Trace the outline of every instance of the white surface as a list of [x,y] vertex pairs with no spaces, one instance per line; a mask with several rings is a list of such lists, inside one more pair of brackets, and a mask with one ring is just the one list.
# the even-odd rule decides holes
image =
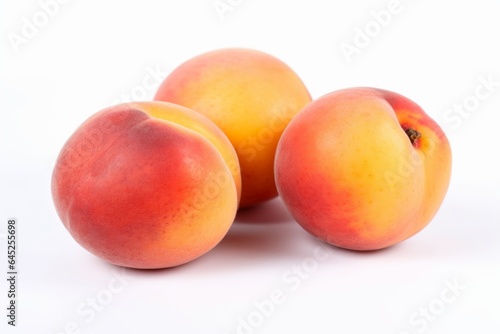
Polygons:
[[[2,310],[1,333],[232,333],[500,333],[500,241],[500,185],[498,151],[500,86],[496,86],[467,116],[445,115],[454,105],[471,102],[483,77],[500,83],[499,2],[480,0],[475,2],[402,0],[390,22],[348,62],[340,50],[341,43],[353,43],[357,29],[373,25],[371,11],[391,7],[391,1],[251,1],[221,0],[235,5],[222,21],[212,5],[214,1],[68,1],[16,52],[9,41],[10,33],[20,34],[26,18],[30,20],[42,10],[38,1],[1,2],[0,9],[1,58],[0,67],[0,164],[0,206],[1,268],[6,267],[5,234],[7,217],[19,219],[19,297],[18,328],[8,327]],[[452,184],[440,212],[424,231],[407,241],[383,251],[367,253],[349,252],[321,245],[292,221],[279,199],[241,215],[226,238],[213,251],[189,264],[169,270],[151,271],[125,270],[106,264],[81,248],[62,226],[53,207],[49,188],[51,169],[62,144],[81,122],[98,110],[125,99],[122,95],[133,94],[142,99],[152,99],[156,74],[161,77],[188,58],[212,49],[237,46],[255,48],[275,55],[291,66],[302,78],[315,98],[334,90],[351,86],[373,86],[393,90],[414,99],[445,129],[452,145],[454,157]],[[277,301],[271,314],[259,317],[257,304],[272,297]],[[94,317],[88,304],[93,297],[107,304]],[[454,294],[445,289],[456,280],[463,288]],[[417,313],[430,306],[432,319],[427,321]],[[6,303],[7,281],[1,279],[0,293]],[[241,319],[260,326],[242,328]],[[297,267],[310,273],[296,274]]]

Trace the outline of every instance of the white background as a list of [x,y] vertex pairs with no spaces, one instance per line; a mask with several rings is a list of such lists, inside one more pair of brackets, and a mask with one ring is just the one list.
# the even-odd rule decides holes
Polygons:
[[[4,1],[0,4],[0,108],[0,198],[1,266],[6,273],[6,227],[9,216],[19,219],[19,267],[18,328],[6,326],[7,281],[0,280],[2,333],[345,333],[500,333],[500,180],[499,176],[500,66],[500,6],[498,1],[459,1],[401,0],[397,11],[383,27],[377,25],[372,12],[388,8],[390,1],[309,1],[221,0],[233,8],[219,16],[211,0],[185,1],[70,1],[52,8],[52,16],[48,18],[38,0]],[[75,243],[56,215],[50,193],[50,176],[57,155],[64,142],[80,123],[99,110],[126,99],[152,99],[156,88],[151,87],[183,61],[198,54],[221,47],[247,47],[267,52],[283,60],[299,74],[315,98],[334,90],[352,86],[372,86],[396,91],[418,102],[445,129],[453,148],[453,174],[449,192],[437,216],[425,230],[407,241],[383,251],[364,253],[343,251],[317,242],[292,220],[278,199],[240,215],[228,235],[215,249],[192,263],[172,269],[153,271],[125,270],[102,262]],[[369,43],[358,40],[358,53],[347,59],[340,46],[354,43],[359,30],[370,29]],[[493,81],[488,97],[475,98],[477,87],[486,92],[481,80]],[[279,304],[266,303],[273,292],[283,294]],[[95,297],[100,312],[88,306]],[[264,316],[255,303],[267,304]],[[458,291],[447,290],[449,284],[460,284]],[[462,116],[452,108],[465,104]],[[34,30],[25,27],[28,21],[39,26]]]

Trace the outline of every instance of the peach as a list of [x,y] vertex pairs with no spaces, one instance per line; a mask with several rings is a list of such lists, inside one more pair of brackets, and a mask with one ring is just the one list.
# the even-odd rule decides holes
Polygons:
[[283,201],[296,221],[307,231],[322,240],[339,247],[355,250],[372,250],[384,248],[405,240],[423,229],[432,219],[437,212],[446,194],[451,174],[451,150],[447,138],[441,129],[416,103],[396,93],[372,88],[350,88],[325,95],[310,104],[293,119],[283,134],[277,148],[275,170],[277,187]]
[[119,105],[105,109],[93,115],[80,126],[64,145],[57,159],[52,178],[52,189],[53,199],[57,212],[65,227],[76,241],[91,253],[111,263],[127,267],[148,269],[171,267],[186,263],[208,252],[224,237],[233,222],[238,206],[241,183],[236,152],[227,138],[217,126],[201,114],[173,104],[160,102],[138,102]]
[[277,143],[284,129],[290,121],[311,99],[308,91],[299,77],[285,63],[270,55],[250,49],[222,49],[200,55],[187,61],[174,70],[163,82],[156,93],[155,100],[172,102],[202,113],[219,126],[231,141],[238,154],[242,178],[242,188],[241,207],[248,207],[276,197],[277,193],[274,178],[274,159]]

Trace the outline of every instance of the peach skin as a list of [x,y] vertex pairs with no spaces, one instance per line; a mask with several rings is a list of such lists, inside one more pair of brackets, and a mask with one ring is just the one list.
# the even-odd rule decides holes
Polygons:
[[209,120],[200,114],[183,107],[163,102],[137,102],[114,106],[96,113],[83,123],[66,142],[57,159],[52,177],[52,191],[54,204],[62,222],[74,239],[89,252],[113,264],[135,268],[148,269],[172,267],[189,262],[209,251],[223,238],[234,220],[241,190],[241,184],[237,156],[230,142],[220,129]]
[[273,169],[276,146],[282,132],[289,122],[311,99],[308,91],[298,76],[283,62],[272,56],[258,51],[246,49],[222,49],[200,55],[187,61],[174,70],[164,81],[156,93],[155,100],[165,101],[178,104],[199,112],[208,117],[223,130],[232,143],[238,154],[242,178],[242,194],[240,207],[249,207],[273,198],[277,196]]
[[339,247],[355,250],[372,250],[384,248],[405,240],[418,232],[428,224],[437,212],[447,192],[451,174],[451,149],[447,138],[441,129],[416,103],[396,93],[374,88],[350,88],[328,94],[312,102],[293,119],[283,134],[277,149],[275,165],[276,180],[279,193],[292,215],[303,228],[322,240]]

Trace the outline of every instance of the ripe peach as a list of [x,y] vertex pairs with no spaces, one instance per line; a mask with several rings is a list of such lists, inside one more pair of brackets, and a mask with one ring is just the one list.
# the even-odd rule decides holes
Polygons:
[[85,121],[66,142],[57,159],[52,178],[52,191],[55,207],[64,225],[76,241],[91,253],[113,264],[136,268],[161,268],[175,266],[191,261],[212,249],[225,235],[233,221],[237,210],[241,183],[236,153],[228,139],[218,127],[202,115],[183,107],[164,102],[138,102],[119,105],[102,110]]
[[276,180],[279,193],[292,215],[303,228],[320,239],[339,247],[355,250],[373,250],[391,246],[412,236],[427,225],[440,207],[448,188],[451,171],[451,150],[447,138],[441,129],[417,104],[398,94],[384,90],[369,88],[351,88],[328,94],[311,103],[293,119],[283,134],[278,146],[276,156]]
[[289,122],[312,98],[301,80],[286,64],[272,56],[258,51],[246,49],[222,49],[200,55],[182,64],[167,77],[157,91],[155,99],[175,103],[199,112],[208,117],[224,131],[236,149],[241,167],[242,183],[242,195],[240,207],[249,207],[277,196],[274,178],[274,158],[277,143],[284,129]]

